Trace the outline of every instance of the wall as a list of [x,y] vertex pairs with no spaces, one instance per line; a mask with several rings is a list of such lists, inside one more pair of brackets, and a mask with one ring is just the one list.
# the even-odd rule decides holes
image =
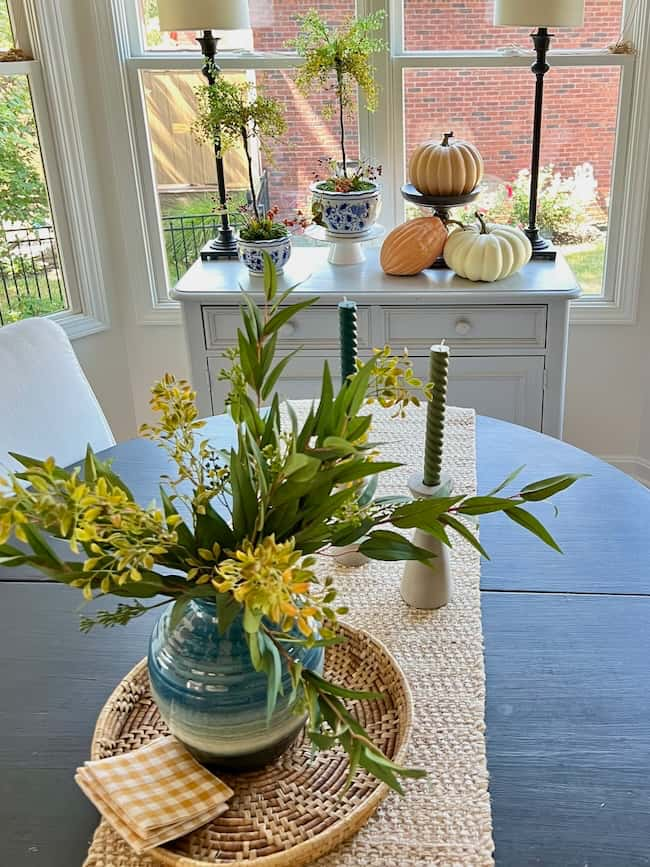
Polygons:
[[[189,368],[181,325],[139,325],[137,298],[143,294],[140,240],[125,235],[120,217],[120,184],[125,183],[125,176],[115,177],[112,168],[114,157],[117,170],[125,173],[127,154],[111,152],[110,128],[125,121],[116,105],[103,117],[95,107],[104,104],[105,93],[97,76],[78,75],[79,86],[85,88],[82,95],[84,126],[93,160],[97,189],[96,204],[103,223],[104,252],[103,261],[114,316],[111,331],[76,342],[76,349],[119,438],[134,435],[137,423],[147,417],[148,386],[166,370],[187,376]],[[628,469],[640,468],[639,457],[650,461],[650,387],[646,372],[650,364],[650,254],[647,254],[639,325],[630,326],[608,326],[578,325],[571,328],[567,401],[566,438],[584,449],[613,458]],[[79,70],[91,68],[97,48],[90,12],[85,3],[72,9],[72,0],[63,0],[77,35]],[[650,249],[650,234],[646,248]]]

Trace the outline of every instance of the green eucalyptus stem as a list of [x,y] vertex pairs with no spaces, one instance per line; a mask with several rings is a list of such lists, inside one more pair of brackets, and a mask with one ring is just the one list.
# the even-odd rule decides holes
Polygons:
[[449,354],[448,348],[443,344],[438,346],[432,346],[430,356],[430,379],[432,386],[431,398],[428,404],[425,446],[423,483],[427,486],[434,487],[440,484],[441,478],[448,374]]

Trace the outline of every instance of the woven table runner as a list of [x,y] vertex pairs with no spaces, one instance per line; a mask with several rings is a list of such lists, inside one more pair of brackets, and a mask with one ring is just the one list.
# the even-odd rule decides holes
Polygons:
[[[398,591],[403,564],[374,562],[352,570],[326,563],[329,574],[334,569],[341,602],[351,608],[345,620],[372,633],[388,647],[407,676],[413,694],[414,723],[406,764],[427,769],[429,775],[421,781],[405,781],[406,797],[390,794],[364,828],[350,840],[313,863],[320,867],[488,867],[493,864],[493,842],[484,731],[485,684],[479,586],[480,557],[468,543],[456,537],[452,554],[453,598],[448,605],[437,611],[412,610],[402,602]],[[379,494],[408,494],[407,481],[414,470],[422,466],[426,409],[410,409],[406,419],[391,419],[391,412],[373,407],[372,441],[381,442],[382,459],[400,461],[405,465],[382,475]],[[454,493],[476,493],[475,418],[473,410],[448,408],[445,440],[444,469],[454,479]],[[84,867],[157,867],[152,857],[136,856],[103,819],[97,830]]]

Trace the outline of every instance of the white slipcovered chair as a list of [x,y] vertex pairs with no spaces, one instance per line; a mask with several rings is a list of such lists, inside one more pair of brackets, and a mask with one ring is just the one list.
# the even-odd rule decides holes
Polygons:
[[41,459],[52,456],[61,467],[82,460],[88,443],[97,451],[114,445],[115,441],[108,423],[63,329],[52,320],[33,318],[0,328],[0,468],[17,468],[18,464],[10,457],[9,451]]

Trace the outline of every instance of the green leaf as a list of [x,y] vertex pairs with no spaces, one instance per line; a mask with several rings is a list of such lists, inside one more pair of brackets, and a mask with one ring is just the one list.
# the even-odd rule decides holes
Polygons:
[[169,623],[169,627],[170,633],[174,631],[180,623],[188,608],[192,600],[192,596],[182,596],[176,600],[173,604],[171,611]]
[[522,465],[511,473],[508,477],[495,488],[487,493],[486,496],[490,497],[495,495],[499,493],[503,490],[516,479],[525,468],[526,465]]
[[[14,452],[9,452],[10,455],[19,463],[27,469],[43,468],[45,464],[45,460],[40,460],[33,458]],[[67,471],[59,467],[55,467],[53,473],[54,477],[58,479],[68,479],[71,474]],[[16,473],[18,478],[24,478],[24,474],[20,473]],[[89,450],[90,446],[86,448]]]
[[243,624],[245,632],[252,634],[256,633],[259,631],[262,615],[260,614],[254,614],[248,606],[244,606]]
[[534,482],[522,489],[520,496],[527,501],[540,501],[548,498],[564,490],[572,485],[581,478],[588,477],[588,474],[565,474]]
[[363,508],[371,503],[375,496],[377,490],[379,479],[379,475],[373,475],[364,486],[357,500],[359,506]]
[[527,511],[521,508],[514,508],[509,510],[505,513],[511,520],[525,528],[542,540],[546,544],[560,553],[562,553],[561,549],[550,534],[539,520]]
[[267,675],[268,679],[267,688],[267,702],[266,713],[267,725],[269,724],[277,703],[277,699],[282,689],[282,665],[279,652],[272,639],[264,633],[260,633],[260,636],[263,641],[265,650],[265,655],[268,660],[268,668]]
[[272,259],[268,252],[264,251],[263,256],[263,276],[265,297],[268,302],[271,302],[277,293],[277,273]]
[[358,459],[353,462],[347,462],[341,465],[341,469],[336,471],[336,484],[342,484],[358,480],[370,476],[377,476],[386,471],[403,466],[400,463],[387,461],[373,461],[365,459]]
[[64,564],[42,535],[33,524],[26,523],[21,525],[22,529],[25,534],[28,543],[31,549],[40,561],[44,561],[44,565],[49,569],[54,569],[58,570],[64,568]]
[[252,534],[257,520],[258,508],[257,494],[251,480],[246,447],[240,433],[239,453],[231,452],[230,466],[232,495],[232,523],[238,538],[244,538]]
[[[248,293],[243,291],[241,293],[251,318],[251,325],[253,333],[252,340],[254,343],[261,339],[263,328],[263,322],[261,313],[258,306]],[[242,308],[242,315],[245,312]]]
[[330,749],[336,745],[337,741],[336,736],[328,735],[312,729],[308,729],[307,733],[310,740],[317,748],[317,749],[322,751]]
[[403,529],[417,528],[426,529],[444,513],[463,499],[462,495],[454,497],[434,498],[419,499],[397,507],[392,514],[390,520],[393,525]]
[[237,540],[232,530],[221,515],[208,503],[205,515],[196,515],[195,536],[195,542],[196,548],[204,548],[211,549],[216,541],[223,549],[236,547]]
[[237,602],[230,593],[216,593],[217,622],[219,634],[223,636],[242,609],[241,603]]
[[287,478],[294,477],[296,481],[305,482],[313,478],[317,473],[320,466],[320,461],[313,457],[296,452],[293,452],[288,458],[283,469],[283,473]]
[[291,352],[278,362],[265,380],[260,394],[265,401],[273,390],[278,380],[284,371],[290,360],[299,352],[304,348],[301,346]]
[[473,516],[508,510],[517,507],[517,501],[512,499],[487,496],[469,497],[459,505],[457,511],[462,514],[466,515]]
[[354,700],[379,700],[383,698],[385,694],[374,691],[362,691],[349,689],[333,683],[329,681],[312,671],[305,674],[311,682],[316,684],[320,692],[339,697]]
[[111,468],[112,460],[101,461],[91,450],[92,459],[94,463],[96,477],[105,479],[111,485],[123,491],[127,496],[131,502],[134,502],[133,494],[129,488],[115,472]]
[[346,457],[357,452],[356,446],[347,439],[337,436],[329,435],[323,440],[322,447],[326,450],[330,452],[335,456],[340,457]]
[[490,558],[486,551],[472,532],[461,521],[450,515],[446,514],[440,517],[442,523],[449,526],[465,539],[485,558],[489,560]]
[[317,296],[283,308],[268,320],[264,327],[263,335],[268,336],[281,328],[287,322],[304,309],[314,304],[318,300]]
[[397,533],[386,530],[375,530],[368,537],[359,547],[359,551],[372,559],[387,561],[416,560],[428,564],[433,556],[430,552],[415,545],[406,538]]
[[[186,522],[179,522],[174,529],[177,535],[179,545],[192,552],[196,546],[194,536],[185,523]],[[165,516],[168,518],[179,514],[175,508],[171,499],[162,486],[159,489],[164,512]]]

